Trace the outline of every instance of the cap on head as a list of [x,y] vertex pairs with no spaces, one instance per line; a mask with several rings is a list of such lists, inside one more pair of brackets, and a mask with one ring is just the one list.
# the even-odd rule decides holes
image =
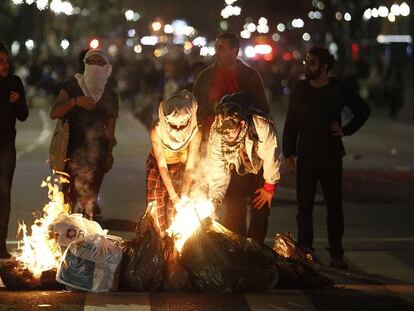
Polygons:
[[165,101],[161,102],[161,109],[168,123],[177,126],[181,126],[186,124],[192,116],[193,104],[197,105],[194,95],[188,90],[185,89],[172,96]]
[[110,61],[108,54],[103,50],[99,49],[89,49],[86,53],[84,59],[84,63],[90,56],[95,55],[101,56],[109,65]]

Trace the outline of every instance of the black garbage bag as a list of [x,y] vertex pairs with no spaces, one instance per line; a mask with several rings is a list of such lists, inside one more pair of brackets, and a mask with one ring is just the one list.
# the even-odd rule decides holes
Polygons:
[[285,234],[278,234],[276,235],[273,249],[277,255],[277,262],[276,266],[279,272],[279,281],[276,287],[278,288],[313,289],[322,289],[333,288],[334,284],[332,280],[325,276],[320,272],[321,266],[320,262],[312,250],[306,248],[302,248],[297,245],[292,234],[287,233]]
[[273,288],[277,282],[278,278],[278,273],[276,267],[276,258],[273,252],[263,247],[251,239],[243,237],[227,229],[218,223],[207,217],[202,223],[198,231],[186,241],[183,248],[182,255],[183,262],[193,276],[198,289],[203,291],[221,293],[225,293],[259,291],[265,291]]
[[173,247],[173,240],[167,236],[161,237],[159,230],[151,214],[151,206],[149,206],[146,213],[141,219],[137,227],[137,236],[135,239],[123,242],[121,246],[123,250],[123,259],[121,265],[120,284],[120,288],[124,290],[135,291],[157,291],[162,287],[166,260],[166,249]]
[[167,251],[166,249],[166,253],[168,252],[166,264],[164,277],[163,284],[163,289],[168,292],[187,291],[194,291],[195,287],[190,273],[185,266],[182,261],[180,255],[171,242]]

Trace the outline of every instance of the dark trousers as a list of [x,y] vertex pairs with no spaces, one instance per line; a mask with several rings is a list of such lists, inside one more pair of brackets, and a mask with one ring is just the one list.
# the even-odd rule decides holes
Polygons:
[[6,250],[6,241],[8,230],[9,219],[10,215],[11,201],[11,191],[13,176],[16,164],[16,152],[15,148],[14,143],[8,146],[1,146],[0,149],[0,252]]
[[[65,202],[69,204],[71,208],[71,212],[76,212],[84,214],[85,217],[92,218],[94,217],[96,207],[99,193],[105,173],[103,169],[99,168],[94,168],[83,166],[81,166],[74,162],[68,161],[64,171],[70,175],[70,183],[66,183],[62,185],[62,191],[64,194]],[[79,205],[80,209],[77,209],[77,202]]]
[[342,159],[337,159],[324,163],[320,163],[316,164],[298,160],[297,171],[297,189],[298,211],[297,217],[298,235],[298,244],[307,247],[312,247],[313,239],[313,213],[314,199],[316,194],[318,181],[320,182],[327,208],[327,223],[329,247],[328,250],[332,256],[342,256],[344,252],[342,244],[342,239],[344,232],[344,222],[342,204]]
[[[257,174],[248,174],[241,176],[234,172],[232,172],[231,180],[223,201],[224,207],[224,219],[223,223],[228,229],[241,235],[249,237],[260,243],[263,243],[266,236],[268,225],[268,218],[271,210],[265,206],[259,210],[254,208],[251,201],[255,196],[254,192],[263,186],[264,181],[263,176],[263,171],[261,171]],[[250,222],[247,230],[246,223],[247,205],[250,200]]]

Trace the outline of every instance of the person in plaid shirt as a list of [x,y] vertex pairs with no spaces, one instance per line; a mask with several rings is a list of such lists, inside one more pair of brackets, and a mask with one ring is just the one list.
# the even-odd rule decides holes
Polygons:
[[146,197],[147,205],[155,200],[157,207],[157,218],[159,226],[162,232],[168,228],[174,216],[175,210],[175,205],[179,202],[181,197],[188,195],[192,182],[192,176],[199,153],[202,135],[199,129],[196,115],[197,107],[197,103],[192,93],[186,90],[184,90],[164,101],[159,104],[159,119],[155,121],[150,130],[150,135],[152,147],[146,163],[146,187],[147,193]]

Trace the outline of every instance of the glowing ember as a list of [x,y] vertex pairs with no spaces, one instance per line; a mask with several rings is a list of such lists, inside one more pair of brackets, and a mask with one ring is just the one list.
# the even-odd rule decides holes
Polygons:
[[23,267],[31,271],[35,278],[39,278],[43,271],[51,270],[58,267],[62,255],[62,251],[54,238],[50,236],[49,225],[53,223],[59,215],[64,213],[68,214],[70,209],[69,205],[64,203],[64,198],[63,194],[59,189],[59,185],[69,181],[64,175],[54,178],[53,184],[50,175],[46,180],[42,182],[41,187],[48,187],[48,195],[50,202],[43,207],[43,217],[36,219],[31,227],[31,235],[28,234],[24,223],[19,224],[19,231],[22,235],[22,239],[18,244],[18,250],[15,256],[17,261],[19,261]]
[[168,229],[167,228],[167,233],[175,238],[175,247],[180,253],[187,239],[197,230],[200,225],[202,220],[208,217],[215,218],[214,207],[211,201],[204,199],[199,198],[195,199],[183,198],[180,203],[177,207],[177,213],[172,223]]

